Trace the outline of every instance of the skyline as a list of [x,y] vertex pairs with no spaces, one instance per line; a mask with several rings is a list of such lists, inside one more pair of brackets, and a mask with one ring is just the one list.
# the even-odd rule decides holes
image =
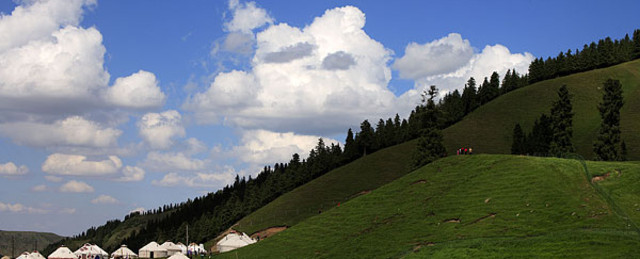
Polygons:
[[[321,136],[328,142],[343,142],[347,128],[357,129],[364,118],[373,123],[397,114],[404,118],[419,101],[421,88],[434,84],[444,92],[461,88],[471,75],[478,81],[496,69],[502,77],[507,69],[515,68],[523,74],[533,58],[550,56],[608,36],[617,39],[639,27],[640,19],[632,13],[640,3],[622,0],[616,4],[574,2],[552,3],[528,2],[454,3],[430,3],[400,2],[391,6],[371,1],[294,2],[194,1],[188,3],[139,1],[134,2],[81,0],[11,1],[0,4],[0,102],[0,229],[46,231],[71,236],[137,209],[152,209],[212,192],[233,181],[234,176],[254,176],[265,165],[288,161],[294,152],[304,157]],[[562,11],[579,4],[574,12]],[[452,6],[470,6],[458,11]]]

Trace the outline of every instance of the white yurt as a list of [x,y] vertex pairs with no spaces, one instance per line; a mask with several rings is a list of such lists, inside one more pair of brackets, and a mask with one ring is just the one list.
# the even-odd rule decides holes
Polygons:
[[139,256],[131,250],[125,245],[122,245],[122,246],[112,253],[111,254],[111,258],[120,258],[125,259],[136,258]]
[[240,234],[239,233],[231,232],[219,241],[216,245],[219,252],[225,252],[229,251],[255,243],[257,242],[244,233]]
[[182,251],[182,249],[177,245],[170,241],[166,241],[160,246],[163,248],[167,250],[167,256],[171,256],[177,253],[181,253]]
[[173,255],[168,258],[169,259],[191,259],[185,255],[181,253],[177,253]]
[[186,255],[187,253],[187,246],[183,244],[180,242],[176,243],[176,244],[179,248],[180,246],[181,252],[182,254]]
[[142,258],[156,258],[167,257],[168,255],[168,251],[155,242],[150,242],[150,243],[139,249],[139,257]]
[[27,252],[23,252],[21,255],[16,258],[17,259],[27,259],[27,256],[31,253]]
[[200,245],[193,243],[192,243],[188,246],[187,251],[187,255],[191,255],[206,254],[206,250],[205,250],[203,245],[201,243]]
[[4,256],[0,259],[12,259],[10,257],[5,255],[6,256]]
[[65,246],[61,246],[52,253],[46,258],[51,259],[77,259],[77,257],[70,249]]
[[25,258],[30,259],[47,259],[37,251],[35,251],[31,253]]
[[98,246],[94,244],[85,243],[84,245],[74,252],[78,259],[99,259],[108,258],[109,254],[101,248]]

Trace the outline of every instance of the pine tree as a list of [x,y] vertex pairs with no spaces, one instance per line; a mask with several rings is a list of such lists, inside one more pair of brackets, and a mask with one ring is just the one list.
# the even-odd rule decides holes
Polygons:
[[636,59],[636,58],[640,58],[640,29],[638,29],[634,31],[633,36],[633,58]]
[[597,106],[602,120],[601,125],[597,139],[594,144],[594,152],[596,156],[596,160],[611,161],[620,160],[621,152],[617,152],[620,145],[620,110],[623,105],[622,87],[619,80],[608,79],[604,84],[604,92],[602,102]]
[[628,154],[625,141],[623,140],[622,139],[620,146],[621,150],[620,161],[627,161],[627,156]]
[[519,123],[517,123],[514,128],[513,133],[513,140],[511,150],[511,154],[525,154],[525,136],[521,127]]
[[446,150],[443,144],[443,137],[438,125],[439,109],[435,104],[434,99],[437,94],[438,89],[434,86],[431,86],[428,99],[423,99],[426,103],[424,115],[423,119],[426,123],[427,127],[422,129],[421,135],[418,140],[416,150],[413,155],[413,167],[418,168],[436,160],[441,157],[446,156]]
[[559,156],[566,153],[576,152],[571,140],[573,135],[572,123],[573,113],[572,111],[571,96],[564,84],[558,91],[558,100],[553,103],[551,110],[551,116],[553,135],[550,146],[550,153]]
[[477,98],[476,85],[475,80],[472,76],[467,82],[463,91],[462,96],[462,100],[464,108],[464,115],[468,114],[474,110],[479,106],[479,103]]

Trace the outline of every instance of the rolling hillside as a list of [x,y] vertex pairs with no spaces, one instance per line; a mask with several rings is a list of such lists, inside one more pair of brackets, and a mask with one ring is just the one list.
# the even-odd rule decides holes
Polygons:
[[[12,256],[12,239],[16,240],[15,241],[15,257],[19,256],[22,252],[27,251],[32,251],[35,249],[40,251],[50,244],[58,241],[64,238],[53,233],[34,232],[26,231],[0,231],[0,254]],[[37,242],[37,248],[35,247]]]
[[[557,99],[557,89],[563,85],[567,85],[568,90],[573,96],[572,100],[574,115],[573,123],[574,135],[573,141],[578,153],[588,159],[593,157],[592,145],[599,129],[600,119],[597,107],[602,98],[601,84],[607,79],[611,78],[620,80],[622,84],[625,103],[621,111],[621,124],[622,136],[628,147],[637,147],[640,143],[640,59],[607,68],[594,70],[540,82],[516,90],[506,94],[482,106],[468,115],[460,122],[444,130],[445,145],[450,154],[455,154],[456,149],[463,146],[472,146],[475,152],[483,153],[502,154],[510,153],[514,125],[519,122],[525,131],[530,131],[534,121],[543,113],[549,113],[552,102]],[[629,148],[629,160],[640,160],[640,148]]]
[[[503,95],[476,110],[467,116],[460,122],[444,130],[445,144],[449,153],[453,155],[458,147],[471,146],[476,153],[510,154],[513,127],[517,121],[528,131],[537,117],[544,112],[548,113],[552,103],[557,97],[556,90],[565,83],[573,96],[574,116],[574,144],[581,155],[588,158],[592,157],[592,141],[596,136],[600,121],[599,115],[596,108],[601,99],[601,93],[598,88],[607,77],[620,79],[624,87],[625,105],[622,110],[622,131],[628,147],[640,145],[640,59],[608,68],[595,70],[537,83]],[[395,178],[379,178],[378,175],[384,172],[394,172],[395,177],[409,173],[405,163],[409,163],[415,142],[409,142],[382,150],[328,173],[324,176],[296,189],[244,218],[235,228],[249,234],[273,226],[292,226],[309,216],[316,215],[321,208],[329,208],[358,192],[365,190],[371,190]],[[640,149],[629,149],[629,159],[640,159]],[[361,181],[354,182],[354,175]]]
[[[218,256],[222,258],[308,258],[312,257],[331,258],[363,258],[436,257],[440,258],[463,257],[550,257],[630,258],[640,253],[640,233],[627,221],[620,217],[590,183],[582,165],[577,160],[503,155],[451,156],[432,163],[370,193],[356,198],[321,214],[310,218],[277,235],[256,244]],[[633,221],[640,221],[639,205],[640,193],[637,183],[640,178],[640,163],[587,162],[589,169],[595,176],[609,173],[608,178],[594,184],[603,188]]]

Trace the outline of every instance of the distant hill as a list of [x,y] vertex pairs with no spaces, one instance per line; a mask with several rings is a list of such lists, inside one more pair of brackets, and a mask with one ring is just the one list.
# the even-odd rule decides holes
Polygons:
[[[12,237],[15,241],[15,257],[19,256],[23,252],[36,250],[41,251],[47,246],[52,243],[54,243],[64,238],[53,233],[36,232],[24,231],[4,231],[0,230],[0,254],[6,255],[12,257]],[[37,242],[37,248],[35,247]]]
[[[518,89],[501,96],[482,106],[468,115],[461,121],[444,130],[444,138],[447,151],[451,154],[455,154],[455,150],[460,147],[471,146],[477,153],[510,154],[514,124],[520,123],[525,131],[530,131],[535,119],[539,118],[542,113],[548,114],[553,101],[557,99],[557,89],[565,84],[573,97],[572,101],[574,114],[573,125],[574,134],[573,141],[578,153],[589,159],[593,158],[593,142],[596,138],[601,120],[597,108],[598,103],[602,100],[602,93],[601,88],[604,81],[609,78],[617,79],[621,81],[623,87],[624,105],[621,111],[621,122],[622,138],[626,141],[627,147],[640,147],[640,59],[606,68],[579,73],[540,82]],[[640,160],[640,148],[629,148],[628,160]]]
[[[585,174],[584,168],[577,160],[503,155],[447,156],[391,183],[301,222],[287,230],[258,243],[218,256],[224,258],[446,258],[468,257],[475,258],[515,257],[610,258],[632,258],[640,254],[640,232],[629,222],[640,222],[638,210],[640,171],[640,162],[586,162],[592,175],[600,175],[604,180],[590,184],[593,178]],[[601,188],[612,199],[611,203],[593,187]],[[631,217],[632,221],[626,221],[616,208]]]

